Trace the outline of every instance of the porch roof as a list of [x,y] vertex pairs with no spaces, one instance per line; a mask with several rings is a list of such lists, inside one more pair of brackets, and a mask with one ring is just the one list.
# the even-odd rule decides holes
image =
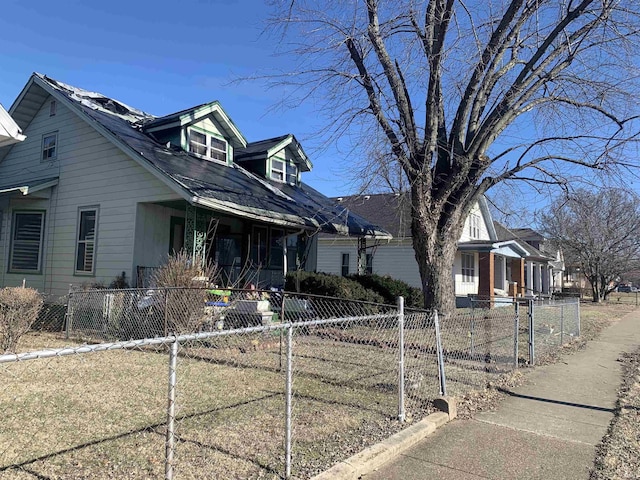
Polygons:
[[477,240],[476,241],[464,242],[460,242],[458,245],[458,250],[463,251],[468,251],[491,252],[508,257],[519,258],[528,257],[529,253],[519,242],[511,240],[507,241]]
[[47,178],[22,182],[9,185],[0,186],[0,194],[6,193],[21,192],[25,196],[49,188],[58,184],[58,177],[50,177]]
[[61,83],[42,75],[34,74],[32,81],[69,105],[81,117],[128,155],[170,187],[179,195],[190,203],[251,220],[275,224],[287,227],[328,233],[381,238],[392,238],[389,233],[366,220],[346,210],[306,184],[297,187],[268,180],[257,176],[237,164],[229,166],[199,158],[181,149],[159,143],[144,131],[154,117],[138,110],[120,111],[131,107],[118,102],[120,109],[115,113],[102,106],[107,98],[97,93],[87,92]]

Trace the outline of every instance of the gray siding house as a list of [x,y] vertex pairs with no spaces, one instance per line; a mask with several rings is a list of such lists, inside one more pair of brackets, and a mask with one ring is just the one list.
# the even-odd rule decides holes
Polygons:
[[240,272],[251,272],[251,281],[260,286],[281,286],[287,269],[303,267],[311,237],[320,232],[388,239],[388,233],[354,214],[345,214],[335,203],[301,181],[301,175],[312,166],[293,134],[252,143],[247,141],[217,101],[161,117],[151,115],[100,94],[70,86],[40,74],[33,74],[9,111],[27,139],[17,144],[0,146],[0,286],[25,284],[56,296],[67,292],[70,284],[109,283],[123,272],[130,285],[143,285],[147,269],[158,266],[168,253],[181,250],[216,261],[225,275],[221,282],[235,281]]

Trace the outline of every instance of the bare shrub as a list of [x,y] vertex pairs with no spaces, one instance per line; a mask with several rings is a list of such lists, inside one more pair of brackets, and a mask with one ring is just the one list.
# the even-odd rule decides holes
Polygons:
[[20,339],[31,327],[36,320],[43,304],[43,300],[39,293],[35,290],[30,288],[14,287],[0,288],[0,348],[4,353],[16,351],[17,345]]
[[206,289],[209,285],[211,280],[215,278],[218,272],[216,264],[204,261],[198,257],[194,259],[184,251],[168,255],[166,261],[153,273],[152,282],[156,287],[169,289],[163,292],[165,316],[168,329],[177,334],[190,333],[198,330],[205,320],[204,309],[206,298]]
[[198,257],[192,259],[192,256],[181,250],[180,252],[168,255],[164,263],[153,273],[152,280],[152,284],[159,288],[172,287],[199,287],[206,286],[209,280],[215,278],[218,270],[215,263],[204,261]]

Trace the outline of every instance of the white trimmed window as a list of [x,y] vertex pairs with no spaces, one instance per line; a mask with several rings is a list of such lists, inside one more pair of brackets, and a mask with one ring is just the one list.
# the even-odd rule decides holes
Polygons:
[[281,182],[285,182],[291,184],[297,184],[298,176],[298,167],[294,164],[288,163],[282,160],[273,159],[271,162],[271,171],[270,178],[277,181]]
[[286,166],[286,177],[287,183],[292,184],[297,184],[298,176],[298,170],[296,165],[288,163]]
[[47,134],[43,135],[42,140],[42,150],[41,161],[44,162],[55,160],[57,156],[57,143],[58,137],[57,132]]
[[271,178],[278,181],[283,182],[285,173],[284,174],[285,165],[283,161],[274,159],[271,163]]
[[225,163],[227,162],[227,142],[223,139],[191,129],[189,129],[189,152],[210,159],[216,160]]
[[473,283],[475,276],[475,258],[474,254],[462,253],[461,256],[461,265],[462,281],[466,283]]
[[98,217],[98,207],[83,207],[79,209],[78,220],[75,271],[76,274],[93,274],[95,270],[96,237]]
[[44,224],[45,216],[44,212],[38,211],[14,211],[13,216],[10,251],[9,268],[9,272],[39,273],[41,270],[41,262],[44,232]]
[[473,214],[469,216],[469,237],[473,239],[480,239],[480,227],[481,219],[479,215]]

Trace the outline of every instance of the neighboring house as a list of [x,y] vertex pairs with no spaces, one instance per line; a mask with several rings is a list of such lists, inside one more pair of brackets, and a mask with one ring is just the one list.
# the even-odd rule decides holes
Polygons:
[[26,137],[22,133],[20,128],[0,103],[0,148],[6,146],[23,141]]
[[[407,195],[387,194],[371,194],[336,198],[346,211],[373,221],[394,236],[392,240],[378,239],[363,246],[363,241],[323,234],[317,237],[317,257],[309,266],[315,266],[316,271],[346,275],[354,273],[374,273],[400,279],[420,289],[421,285],[418,266],[412,246],[411,229],[411,205]],[[458,242],[458,247],[452,272],[458,306],[468,306],[470,297],[490,298],[512,296],[522,291],[525,279],[524,258],[530,254],[521,243],[513,239],[501,240],[497,234],[484,196],[474,207],[466,220],[463,232]]]
[[563,274],[565,267],[561,251],[557,249],[541,234],[530,228],[517,228],[509,229],[494,221],[496,231],[500,240],[517,240],[523,248],[527,250],[528,254],[525,259],[525,287],[524,292],[519,292],[526,296],[545,297],[562,290]]
[[312,166],[293,134],[250,144],[216,101],[158,118],[100,94],[69,86],[40,74],[33,74],[9,111],[27,137],[24,142],[0,148],[0,286],[21,284],[23,280],[30,286],[49,293],[64,294],[71,284],[110,282],[124,271],[129,284],[143,283],[136,273],[158,265],[169,252],[182,250],[217,261],[228,281],[237,281],[241,271],[249,271],[252,280],[261,287],[282,286],[285,271],[303,265],[311,238],[319,232],[375,238],[390,238],[387,233],[366,220],[350,213],[301,181],[301,175]]

